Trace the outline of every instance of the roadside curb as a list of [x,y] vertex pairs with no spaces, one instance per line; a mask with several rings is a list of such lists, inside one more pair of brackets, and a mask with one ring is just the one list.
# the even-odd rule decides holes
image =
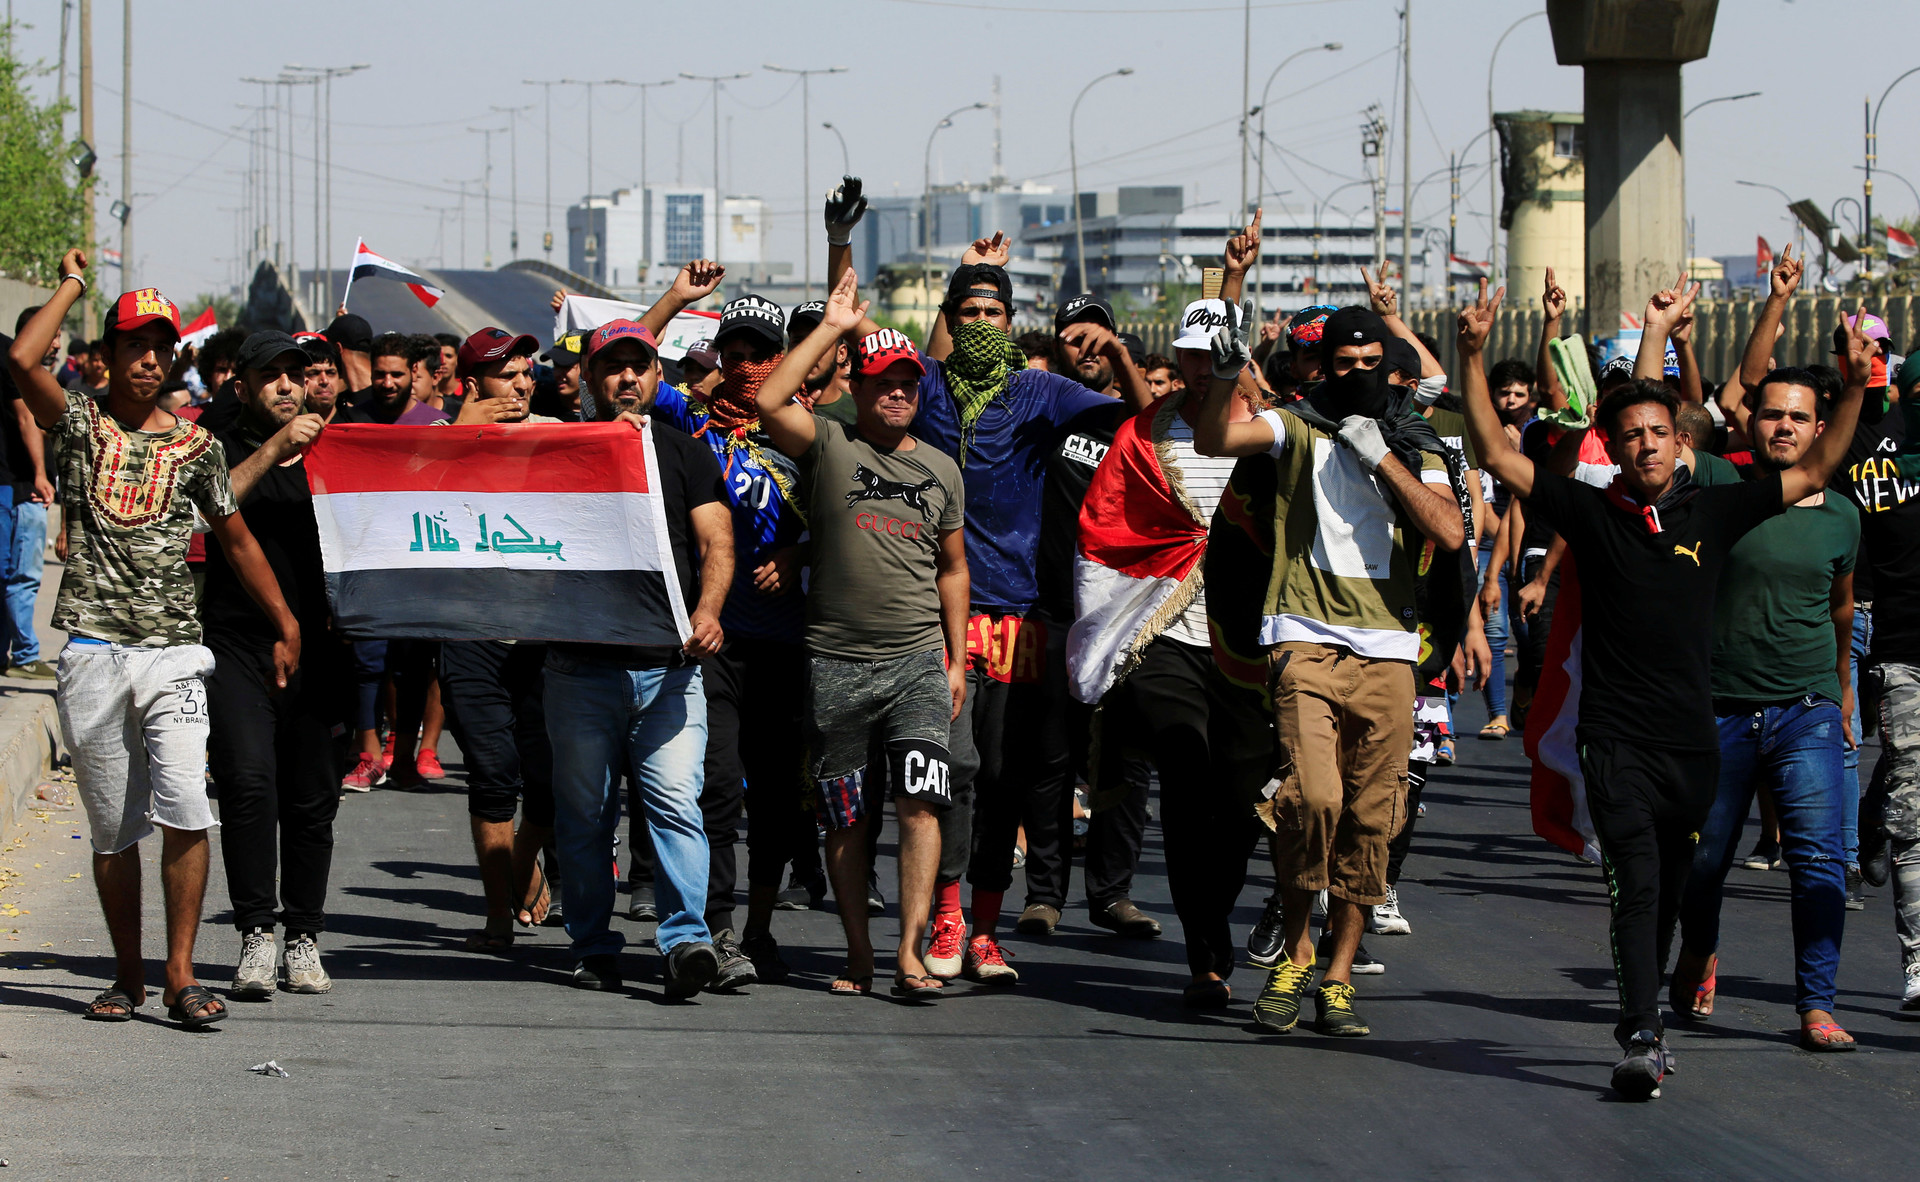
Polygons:
[[62,750],[56,701],[52,692],[7,690],[0,694],[0,836],[8,833],[28,816],[27,811],[37,789],[53,767]]

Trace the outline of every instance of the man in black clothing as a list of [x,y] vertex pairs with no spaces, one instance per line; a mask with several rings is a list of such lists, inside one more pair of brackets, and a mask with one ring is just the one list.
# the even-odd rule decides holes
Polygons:
[[[1734,543],[1761,522],[1825,487],[1853,435],[1874,345],[1857,326],[1850,330],[1847,361],[1852,375],[1826,429],[1796,465],[1750,482],[1701,488],[1679,464],[1674,422],[1677,399],[1661,384],[1637,380],[1602,401],[1595,421],[1620,472],[1605,490],[1552,474],[1506,445],[1480,356],[1504,289],[1489,300],[1482,298],[1461,314],[1459,337],[1469,434],[1489,471],[1566,540],[1580,581],[1583,616],[1581,714],[1576,735],[1586,796],[1609,887],[1612,943],[1623,1013],[1615,1034],[1627,1055],[1613,1070],[1614,1090],[1634,1100],[1655,1096],[1672,1064],[1659,1013],[1659,988],[1694,844],[1716,792],[1719,752],[1709,679],[1715,586]],[[1678,305],[1663,292],[1650,305],[1648,336],[1657,329],[1654,309]]]
[[306,659],[281,690],[276,687],[272,650],[279,633],[242,587],[216,539],[207,545],[207,577],[201,612],[206,646],[215,654],[215,667],[206,684],[211,730],[207,759],[218,787],[224,836],[221,845],[236,926],[243,936],[231,997],[271,1001],[276,985],[275,922],[286,925],[285,988],[294,993],[326,993],[332,988],[315,943],[323,928],[339,782],[330,737],[338,705],[324,572],[312,499],[299,458],[324,426],[320,415],[303,413],[307,353],[288,335],[270,330],[248,336],[236,357],[241,414],[232,428],[219,436],[230,465],[232,487],[302,633]]
[[323,333],[339,352],[340,369],[348,394],[348,401],[354,404],[360,403],[371,384],[371,358],[369,353],[374,337],[369,324],[362,316],[343,312],[330,323]]

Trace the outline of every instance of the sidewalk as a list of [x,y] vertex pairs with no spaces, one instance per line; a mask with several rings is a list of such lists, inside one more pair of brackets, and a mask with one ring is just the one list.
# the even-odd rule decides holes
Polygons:
[[[17,836],[15,829],[29,819],[38,789],[62,753],[54,682],[0,676],[0,845],[10,844]],[[67,636],[49,623],[63,567],[49,556],[45,562],[40,594],[35,614],[43,660],[55,663]]]

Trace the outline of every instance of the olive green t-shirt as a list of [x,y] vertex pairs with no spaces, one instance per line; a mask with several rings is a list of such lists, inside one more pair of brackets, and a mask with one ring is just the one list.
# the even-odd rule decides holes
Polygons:
[[1711,682],[1713,697],[1748,702],[1782,702],[1814,693],[1838,703],[1841,693],[1837,670],[1838,642],[1831,616],[1831,592],[1834,579],[1854,569],[1861,531],[1859,513],[1844,496],[1829,490],[1820,506],[1794,506],[1756,527],[1735,544],[1723,569],[1715,599]]
[[963,484],[957,464],[942,451],[924,443],[883,452],[857,434],[855,428],[815,413],[815,442],[800,462],[812,552],[807,601],[807,646],[810,653],[846,660],[887,660],[945,647],[936,575],[940,535],[963,527]]

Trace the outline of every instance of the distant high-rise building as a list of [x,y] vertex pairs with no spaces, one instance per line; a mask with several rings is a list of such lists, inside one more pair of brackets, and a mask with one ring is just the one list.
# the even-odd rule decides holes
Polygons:
[[756,197],[727,197],[718,201],[712,188],[653,186],[644,189],[620,189],[608,196],[594,196],[570,207],[567,214],[569,269],[615,289],[638,289],[671,281],[671,273],[696,258],[714,258],[741,271],[743,276],[764,271],[765,202]]

